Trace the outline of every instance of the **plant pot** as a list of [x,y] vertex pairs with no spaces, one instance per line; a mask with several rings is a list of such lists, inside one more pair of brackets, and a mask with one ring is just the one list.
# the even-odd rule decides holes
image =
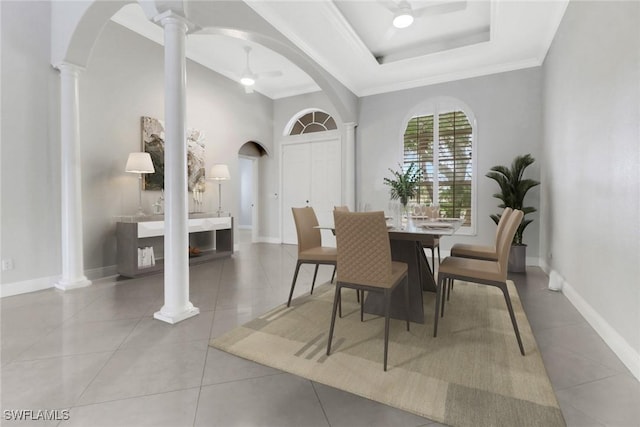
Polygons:
[[526,272],[526,251],[527,245],[512,245],[510,248],[509,260],[508,261],[508,271],[515,273],[522,273]]

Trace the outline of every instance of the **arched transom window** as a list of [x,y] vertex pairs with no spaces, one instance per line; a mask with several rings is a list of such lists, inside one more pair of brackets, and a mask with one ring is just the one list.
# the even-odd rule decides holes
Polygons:
[[328,113],[316,110],[307,113],[299,117],[292,126],[289,135],[298,135],[316,132],[321,132],[338,129],[337,128],[335,121]]

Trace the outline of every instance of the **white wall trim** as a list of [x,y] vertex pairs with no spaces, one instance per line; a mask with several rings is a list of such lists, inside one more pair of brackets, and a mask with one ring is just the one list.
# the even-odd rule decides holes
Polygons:
[[88,279],[91,280],[101,279],[107,277],[119,275],[118,274],[116,265],[112,265],[88,270],[85,270],[85,274]]
[[259,236],[257,240],[257,242],[263,243],[280,244],[282,243],[281,239],[276,237],[273,237]]
[[588,302],[584,300],[577,290],[570,285],[565,279],[562,283],[562,292],[605,342],[631,372],[640,381],[640,353],[635,350]]
[[51,276],[49,277],[44,277],[17,282],[2,284],[0,287],[0,297],[2,298],[27,293],[38,291],[54,287],[55,282],[59,280],[60,276]]

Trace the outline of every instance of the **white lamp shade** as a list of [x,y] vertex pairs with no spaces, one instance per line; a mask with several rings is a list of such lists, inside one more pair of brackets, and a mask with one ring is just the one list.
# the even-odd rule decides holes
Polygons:
[[125,171],[132,173],[151,173],[155,172],[152,160],[150,154],[146,152],[137,152],[133,153],[130,153],[126,164]]
[[230,180],[230,175],[228,167],[226,164],[214,164],[211,169],[209,179],[214,180],[220,181],[225,180]]

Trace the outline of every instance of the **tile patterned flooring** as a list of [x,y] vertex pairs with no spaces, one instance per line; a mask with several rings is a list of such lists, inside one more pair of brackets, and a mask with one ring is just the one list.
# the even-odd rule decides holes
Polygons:
[[[202,314],[172,326],[151,318],[163,303],[162,275],[127,280],[101,279],[88,288],[62,292],[53,289],[1,299],[1,409],[70,409],[68,421],[11,422],[2,413],[1,425],[40,426],[332,426],[438,426],[435,422],[209,348],[208,341],[286,301],[296,259],[296,246],[248,243],[241,239],[240,250],[231,258],[190,267],[191,300]],[[562,294],[546,290],[547,277],[539,268],[529,268],[526,275],[513,275],[568,426],[640,426],[640,385]],[[308,292],[313,271],[309,266],[300,273],[296,295]],[[331,267],[320,267],[319,284],[330,279]]]

